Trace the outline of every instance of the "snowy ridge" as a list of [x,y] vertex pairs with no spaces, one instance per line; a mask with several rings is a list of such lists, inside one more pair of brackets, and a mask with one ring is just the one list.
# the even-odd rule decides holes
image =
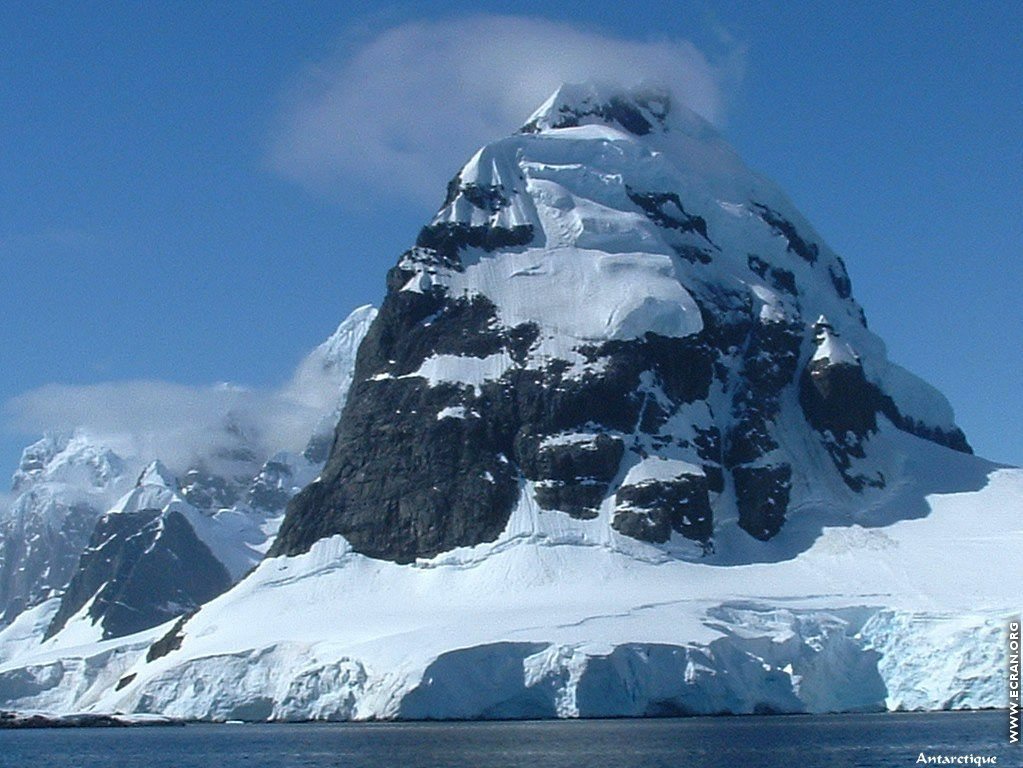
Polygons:
[[301,362],[286,391],[296,399],[318,408],[323,401],[332,403],[330,410],[323,415],[315,427],[305,452],[306,458],[315,463],[322,463],[352,382],[357,349],[377,314],[377,309],[369,304],[354,309],[339,325],[333,334],[313,351]]

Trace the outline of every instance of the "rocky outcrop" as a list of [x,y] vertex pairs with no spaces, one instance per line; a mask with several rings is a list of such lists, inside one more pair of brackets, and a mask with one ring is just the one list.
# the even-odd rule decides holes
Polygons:
[[92,624],[102,623],[104,638],[123,636],[158,625],[192,610],[226,590],[233,582],[224,567],[198,538],[183,514],[173,511],[141,510],[106,515],[98,523],[74,577],[70,582],[47,632],[48,637],[60,631],[73,616],[85,607]]
[[712,511],[710,505],[710,490],[703,474],[680,474],[676,477],[637,479],[630,483],[628,477],[616,492],[616,504],[612,527],[623,534],[640,540],[658,543],[668,542],[673,531],[691,539],[708,542],[712,535]]
[[521,435],[516,446],[515,456],[519,458],[522,471],[527,478],[536,481],[536,499],[541,508],[549,510],[561,510],[574,517],[585,519],[595,517],[601,503],[607,494],[609,485],[618,472],[624,450],[622,439],[602,433],[595,435],[567,435],[556,438],[541,438]]
[[806,420],[821,435],[823,443],[848,486],[857,493],[866,487],[883,488],[887,482],[882,472],[858,472],[853,465],[867,457],[866,440],[878,430],[878,418],[881,414],[903,430],[962,452],[972,452],[961,431],[923,427],[901,413],[890,396],[886,395],[876,384],[868,381],[859,356],[836,332],[826,317],[822,316],[813,324],[814,352],[801,374],[799,382],[799,401]]

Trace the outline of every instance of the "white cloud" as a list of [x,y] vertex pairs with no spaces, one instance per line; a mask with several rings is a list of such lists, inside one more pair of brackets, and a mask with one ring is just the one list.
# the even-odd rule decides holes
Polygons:
[[16,397],[6,403],[9,426],[22,433],[37,434],[49,431],[66,432],[78,430],[132,462],[141,464],[158,458],[179,472],[201,459],[210,469],[221,472],[233,466],[246,466],[249,462],[233,460],[228,453],[235,448],[249,448],[259,462],[278,450],[302,450],[321,418],[333,408],[338,396],[336,374],[319,366],[304,364],[294,379],[280,389],[251,389],[225,384],[196,386],[156,381],[125,381],[83,385],[49,384]]
[[650,80],[668,86],[680,100],[713,122],[723,121],[727,90],[742,76],[743,48],[730,42],[726,54],[712,61],[690,42],[682,39],[642,42],[586,31],[564,23],[525,17],[482,15],[469,18],[402,24],[358,43],[345,42],[338,56],[309,69],[291,97],[273,141],[269,160],[276,170],[291,179],[318,186],[343,186],[349,196],[364,189],[439,203],[446,182],[478,146],[516,130],[539,104],[562,83],[604,79],[629,85]]

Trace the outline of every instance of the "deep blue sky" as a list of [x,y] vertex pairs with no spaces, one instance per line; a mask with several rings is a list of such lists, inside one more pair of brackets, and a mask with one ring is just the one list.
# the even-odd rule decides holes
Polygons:
[[[692,42],[720,76],[721,128],[750,165],[775,179],[847,262],[857,298],[894,359],[944,391],[979,454],[1023,465],[1023,298],[1023,49],[1023,5],[1017,2],[947,3],[551,2],[378,4],[378,9],[352,18],[339,3],[80,3],[6,2],[0,6],[0,402],[7,403],[0,432],[0,473],[9,472],[30,435],[9,400],[44,385],[151,379],[198,385],[227,380],[265,388],[281,385],[303,354],[325,337],[352,307],[382,299],[384,274],[437,206],[458,159],[434,179],[428,167],[412,183],[359,159],[357,150],[315,179],[316,147],[301,168],[280,157],[281,138],[309,98],[309,81],[349,77],[346,93],[364,86],[348,65],[389,31],[427,20],[454,24],[471,13],[527,15],[541,45],[548,23],[556,37],[568,24],[626,47]],[[394,143],[416,142],[416,131],[472,105],[438,96],[437,104],[404,124]],[[365,86],[382,90],[418,67],[411,56]],[[452,158],[467,159],[476,146],[444,147]],[[478,61],[482,78],[494,76],[487,61]]]

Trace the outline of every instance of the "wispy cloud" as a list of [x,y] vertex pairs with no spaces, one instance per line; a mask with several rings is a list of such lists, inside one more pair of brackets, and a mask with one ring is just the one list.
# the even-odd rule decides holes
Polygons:
[[568,24],[538,18],[482,15],[463,19],[406,23],[357,42],[343,41],[336,57],[309,68],[288,100],[272,143],[270,162],[278,172],[297,181],[316,186],[344,186],[349,195],[365,190],[429,202],[443,194],[443,185],[478,146],[515,130],[561,83],[603,79],[628,85],[650,80],[670,87],[677,98],[716,124],[723,122],[728,92],[742,76],[744,50],[734,41],[723,41],[723,53],[711,59],[688,40],[635,41],[583,30]]
[[324,415],[332,410],[338,397],[337,375],[323,366],[319,350],[308,357],[292,380],[279,389],[255,389],[226,384],[197,386],[158,381],[123,381],[84,385],[49,384],[8,400],[5,407],[9,429],[28,434],[80,431],[132,462],[143,463],[159,458],[178,472],[200,460],[212,469],[222,469],[235,462],[230,451],[243,447],[252,450],[259,462],[277,450],[301,450]]

